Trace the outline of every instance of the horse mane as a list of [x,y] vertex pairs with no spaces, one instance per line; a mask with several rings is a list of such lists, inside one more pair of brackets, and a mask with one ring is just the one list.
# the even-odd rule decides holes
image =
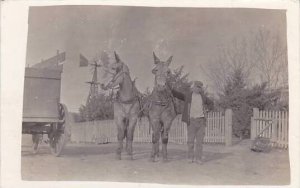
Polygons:
[[131,78],[129,69],[127,65],[123,62],[119,62],[122,64],[119,66],[122,66],[121,71],[122,72],[128,75],[132,85],[132,90],[135,96],[136,95],[139,99],[143,94],[137,89],[136,84],[136,78],[134,79]]

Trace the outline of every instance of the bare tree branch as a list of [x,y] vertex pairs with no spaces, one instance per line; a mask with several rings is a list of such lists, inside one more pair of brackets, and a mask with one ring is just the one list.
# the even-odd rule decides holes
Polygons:
[[229,45],[221,47],[218,53],[205,68],[201,64],[200,66],[205,75],[212,81],[214,89],[219,93],[223,93],[225,84],[233,73],[237,70],[241,70],[247,85],[250,85],[258,81],[267,83],[267,88],[271,89],[271,88],[275,89],[287,84],[287,50],[286,45],[278,35],[266,30],[260,29],[256,33],[252,33],[250,37],[238,39],[234,39]]

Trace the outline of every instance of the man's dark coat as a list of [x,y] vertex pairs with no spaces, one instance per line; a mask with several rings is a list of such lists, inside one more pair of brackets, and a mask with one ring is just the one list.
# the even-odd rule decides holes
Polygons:
[[172,88],[172,92],[173,96],[183,101],[184,101],[184,106],[182,114],[182,121],[186,123],[187,123],[188,126],[190,123],[190,111],[192,96],[192,91],[189,91],[185,93],[180,92],[173,89]]
[[[184,106],[182,114],[182,121],[186,123],[187,123],[188,126],[190,123],[190,111],[192,99],[192,94],[194,93],[190,90],[184,93],[176,90],[174,89],[170,90],[172,91],[173,96],[183,101],[184,101]],[[206,102],[206,97],[203,97],[203,95],[201,95],[203,102],[204,107]]]

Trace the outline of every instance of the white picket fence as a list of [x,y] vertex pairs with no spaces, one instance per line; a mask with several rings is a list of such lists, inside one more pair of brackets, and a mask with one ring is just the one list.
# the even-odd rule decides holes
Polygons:
[[[105,120],[101,121],[96,121],[77,123],[73,124],[71,132],[71,142],[98,143],[102,143],[117,142],[117,128],[113,120]],[[227,145],[231,145],[232,123],[232,110],[227,110],[224,112],[209,112],[207,118],[207,123],[206,132],[204,140],[207,143],[223,143]],[[181,121],[181,117],[179,114],[174,120],[170,130],[169,138],[169,142],[173,143],[184,144],[187,142],[187,128],[186,124]],[[134,142],[144,142],[148,143],[152,142],[152,131],[149,126],[148,118],[143,118],[138,121],[135,129],[134,138]]]
[[268,124],[267,121],[269,120],[273,120],[269,122],[273,124],[261,134],[262,137],[269,138],[273,144],[274,147],[282,148],[287,149],[288,147],[288,139],[289,125],[288,121],[289,119],[289,115],[287,111],[272,111],[260,110],[254,107],[253,111],[253,115],[251,119],[251,138],[253,141]]
[[210,112],[212,113],[208,113],[207,120],[207,124],[205,138],[205,142],[210,143],[225,143],[225,114],[224,116],[222,112]]

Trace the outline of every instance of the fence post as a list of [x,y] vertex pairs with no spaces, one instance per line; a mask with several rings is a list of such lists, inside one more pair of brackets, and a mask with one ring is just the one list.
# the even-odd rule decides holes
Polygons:
[[227,146],[231,146],[232,144],[232,110],[230,109],[226,109],[225,112],[225,145]]
[[253,114],[251,118],[251,133],[250,131],[251,136],[251,140],[254,140],[257,135],[256,136],[257,131],[256,120],[254,119],[259,118],[259,109],[257,108],[253,108]]
[[271,126],[272,130],[271,134],[273,134],[269,136],[271,136],[271,140],[273,143],[277,143],[277,138],[278,138],[277,134],[278,134],[277,132],[278,130],[276,118],[277,119],[280,121],[283,120],[281,119],[285,117],[281,115],[283,115],[283,114],[280,110],[279,113],[279,117],[272,117],[272,123],[271,121],[272,125]]

